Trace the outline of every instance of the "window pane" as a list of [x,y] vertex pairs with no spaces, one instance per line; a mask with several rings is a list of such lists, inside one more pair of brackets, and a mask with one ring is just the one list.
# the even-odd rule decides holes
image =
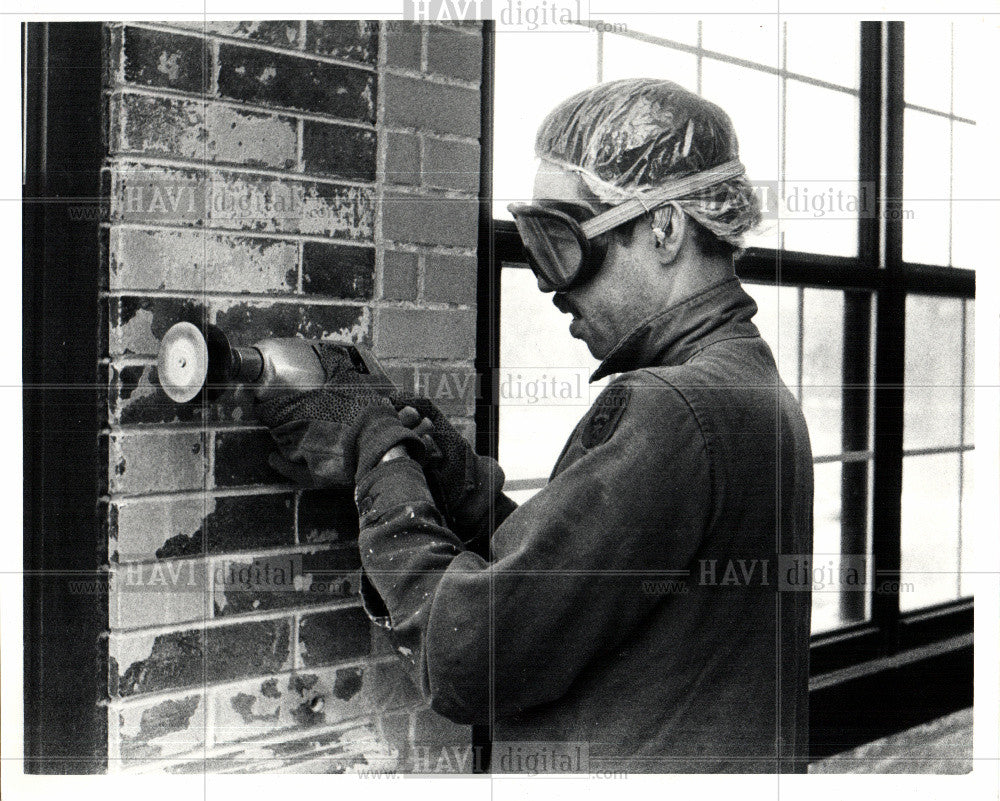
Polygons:
[[992,266],[994,216],[991,203],[981,203],[981,199],[996,197],[995,188],[982,179],[982,165],[983,153],[993,148],[986,146],[981,128],[967,123],[955,122],[953,127],[954,145],[953,150],[951,264],[956,267],[973,270]]
[[703,48],[772,67],[780,66],[780,44],[779,29],[776,20],[758,15],[748,16],[726,14],[702,20],[702,42]]
[[859,83],[860,59],[859,51],[860,31],[858,22],[850,20],[841,20],[828,15],[818,19],[807,17],[797,17],[786,22],[786,66],[789,71],[856,89]]
[[[583,342],[569,337],[568,329],[569,317],[560,313],[551,303],[552,294],[539,292],[533,273],[527,269],[510,267],[501,270],[500,359],[499,460],[509,480],[547,477],[572,430],[606,382],[597,382],[588,388],[587,379],[597,365]],[[574,389],[569,398],[554,399],[539,390],[554,379],[560,382],[569,381]]]
[[571,95],[597,82],[597,33],[583,26],[561,26],[555,31],[496,31],[496,47],[494,137],[494,218],[511,219],[505,207],[512,201],[530,199],[536,164],[534,149],[535,133],[544,116],[557,104]]
[[974,301],[966,300],[964,304],[966,312],[965,329],[964,376],[963,420],[964,424],[963,435],[963,444],[969,445],[975,443],[974,422],[975,392],[975,329],[974,318],[975,306]]
[[842,419],[843,292],[830,290],[804,289],[804,297],[802,407],[808,426],[814,456],[839,454],[842,450]]
[[799,288],[769,284],[753,284],[745,283],[744,288],[757,303],[758,312],[753,321],[770,348],[774,356],[782,379],[795,396],[799,398],[799,358],[800,344],[798,336],[799,322]]
[[960,453],[907,456],[903,461],[900,602],[901,610],[907,611],[958,598],[959,500],[959,471]]
[[[961,550],[960,554],[962,571],[975,571],[979,569],[975,560],[974,545],[976,533],[973,523],[974,519],[974,499],[975,495],[974,472],[974,452],[967,452],[962,455],[962,471],[961,524]],[[962,576],[960,583],[960,595],[965,596],[972,596],[975,584],[974,576]]]
[[954,114],[974,119],[982,105],[985,96],[979,79],[982,73],[981,56],[992,43],[987,43],[983,34],[987,29],[983,21],[962,21],[952,23],[954,34],[954,81],[952,89],[953,93]]
[[608,33],[604,38],[603,65],[603,80],[612,80],[624,78],[649,77],[669,80],[679,84],[690,91],[696,91],[697,77],[696,56],[666,47],[647,43]]
[[906,102],[945,112],[951,109],[951,24],[932,18],[926,20],[906,21],[904,31],[904,93]]
[[962,300],[909,294],[906,304],[904,411],[904,447],[908,449],[931,447],[947,447],[960,445],[961,427],[960,423],[962,368]]
[[[778,77],[708,59],[703,62],[703,96],[720,106],[732,119],[739,142],[741,160],[746,167],[749,179],[754,182],[776,182],[779,174],[781,128],[779,94],[780,82]],[[747,246],[777,248],[777,228],[772,220],[766,221],[758,235],[747,236]]]
[[602,18],[609,24],[624,24],[628,31],[639,32],[693,46],[697,45],[698,35],[698,20],[690,15],[673,15],[658,12],[645,14],[620,14],[606,15]]
[[[815,490],[814,495],[814,533],[813,564],[814,574],[811,630],[815,634],[867,619],[870,615],[868,595],[864,590],[845,590],[844,586],[870,586],[871,576],[869,537],[865,537],[866,545],[846,563],[841,556],[841,533],[842,503],[841,482],[843,465],[838,462],[817,464],[814,469]],[[863,585],[850,583],[841,572],[842,565],[845,570],[866,567],[868,571]]]
[[942,265],[949,265],[950,230],[950,127],[947,119],[907,109],[904,116],[903,259],[909,262]]
[[859,102],[857,97],[836,91],[789,80],[787,84],[787,114],[785,140],[786,145],[783,196],[785,200],[780,225],[786,249],[849,256],[857,255],[857,208],[865,199],[859,195],[858,176],[858,158]]

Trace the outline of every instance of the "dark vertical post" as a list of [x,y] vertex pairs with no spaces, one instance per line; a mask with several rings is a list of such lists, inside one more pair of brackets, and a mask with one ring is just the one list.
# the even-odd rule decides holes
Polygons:
[[[497,392],[499,357],[499,312],[500,308],[499,277],[500,266],[495,255],[493,209],[493,181],[495,26],[494,20],[484,20],[481,89],[481,137],[478,257],[476,354],[475,363],[478,385],[475,415],[477,452],[496,459],[498,455],[498,434],[499,412]],[[489,725],[473,725],[472,734],[475,772],[488,772],[491,753],[491,731]]]
[[898,645],[899,595],[892,583],[898,580],[900,567],[904,376],[905,296],[901,281],[902,261],[903,136],[904,114],[903,81],[903,22],[889,22],[884,24],[887,36],[886,61],[886,107],[884,257],[885,282],[878,294],[876,315],[875,402],[874,433],[875,449],[873,493],[873,545],[876,574],[873,601],[873,618],[881,633],[882,654],[894,653]]
[[[882,133],[882,45],[881,22],[862,22],[860,47],[859,188],[865,203],[859,207],[858,234],[858,259],[860,270],[879,270],[880,236],[878,210],[881,204],[880,168]],[[846,290],[844,297],[842,382],[842,448],[845,453],[869,450],[869,426],[871,350],[871,296],[870,292]],[[868,505],[868,461],[843,462],[841,484],[841,554],[863,554],[867,552]],[[846,624],[865,620],[867,595],[861,592],[840,592],[840,617]]]
[[26,165],[23,192],[23,309],[24,507],[25,771],[36,773],[92,773],[106,770],[106,711],[99,705],[107,689],[107,655],[106,542],[97,507],[101,491],[100,404],[106,400],[99,380],[100,172],[102,156],[101,27],[100,23],[30,23],[25,32]]

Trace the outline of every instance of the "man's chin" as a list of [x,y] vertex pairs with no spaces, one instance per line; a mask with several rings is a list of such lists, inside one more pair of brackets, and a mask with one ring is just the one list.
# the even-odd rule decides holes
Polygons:
[[569,326],[569,332],[571,336],[584,342],[587,346],[591,354],[595,359],[602,360],[609,349],[594,336],[592,331],[588,330],[586,324],[579,318],[574,317]]

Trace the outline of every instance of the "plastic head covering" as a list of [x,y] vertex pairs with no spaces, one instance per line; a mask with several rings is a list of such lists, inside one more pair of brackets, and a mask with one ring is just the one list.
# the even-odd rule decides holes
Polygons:
[[[600,84],[569,97],[547,115],[536,134],[535,151],[537,157],[580,175],[590,190],[603,202],[615,205],[632,198],[639,198],[665,180],[681,178],[738,158],[738,142],[731,120],[721,108],[673,82],[656,79],[623,79]],[[746,175],[740,175],[673,203],[718,237],[739,249],[743,247],[743,236],[760,222],[760,204]]]

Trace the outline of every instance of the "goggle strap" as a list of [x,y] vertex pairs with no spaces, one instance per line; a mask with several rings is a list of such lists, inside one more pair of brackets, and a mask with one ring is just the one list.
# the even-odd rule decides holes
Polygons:
[[681,199],[685,196],[725,181],[741,174],[746,170],[739,160],[732,160],[707,170],[665,184],[655,190],[643,195],[641,199],[634,198],[588,220],[579,226],[588,239],[596,237],[669,201]]

